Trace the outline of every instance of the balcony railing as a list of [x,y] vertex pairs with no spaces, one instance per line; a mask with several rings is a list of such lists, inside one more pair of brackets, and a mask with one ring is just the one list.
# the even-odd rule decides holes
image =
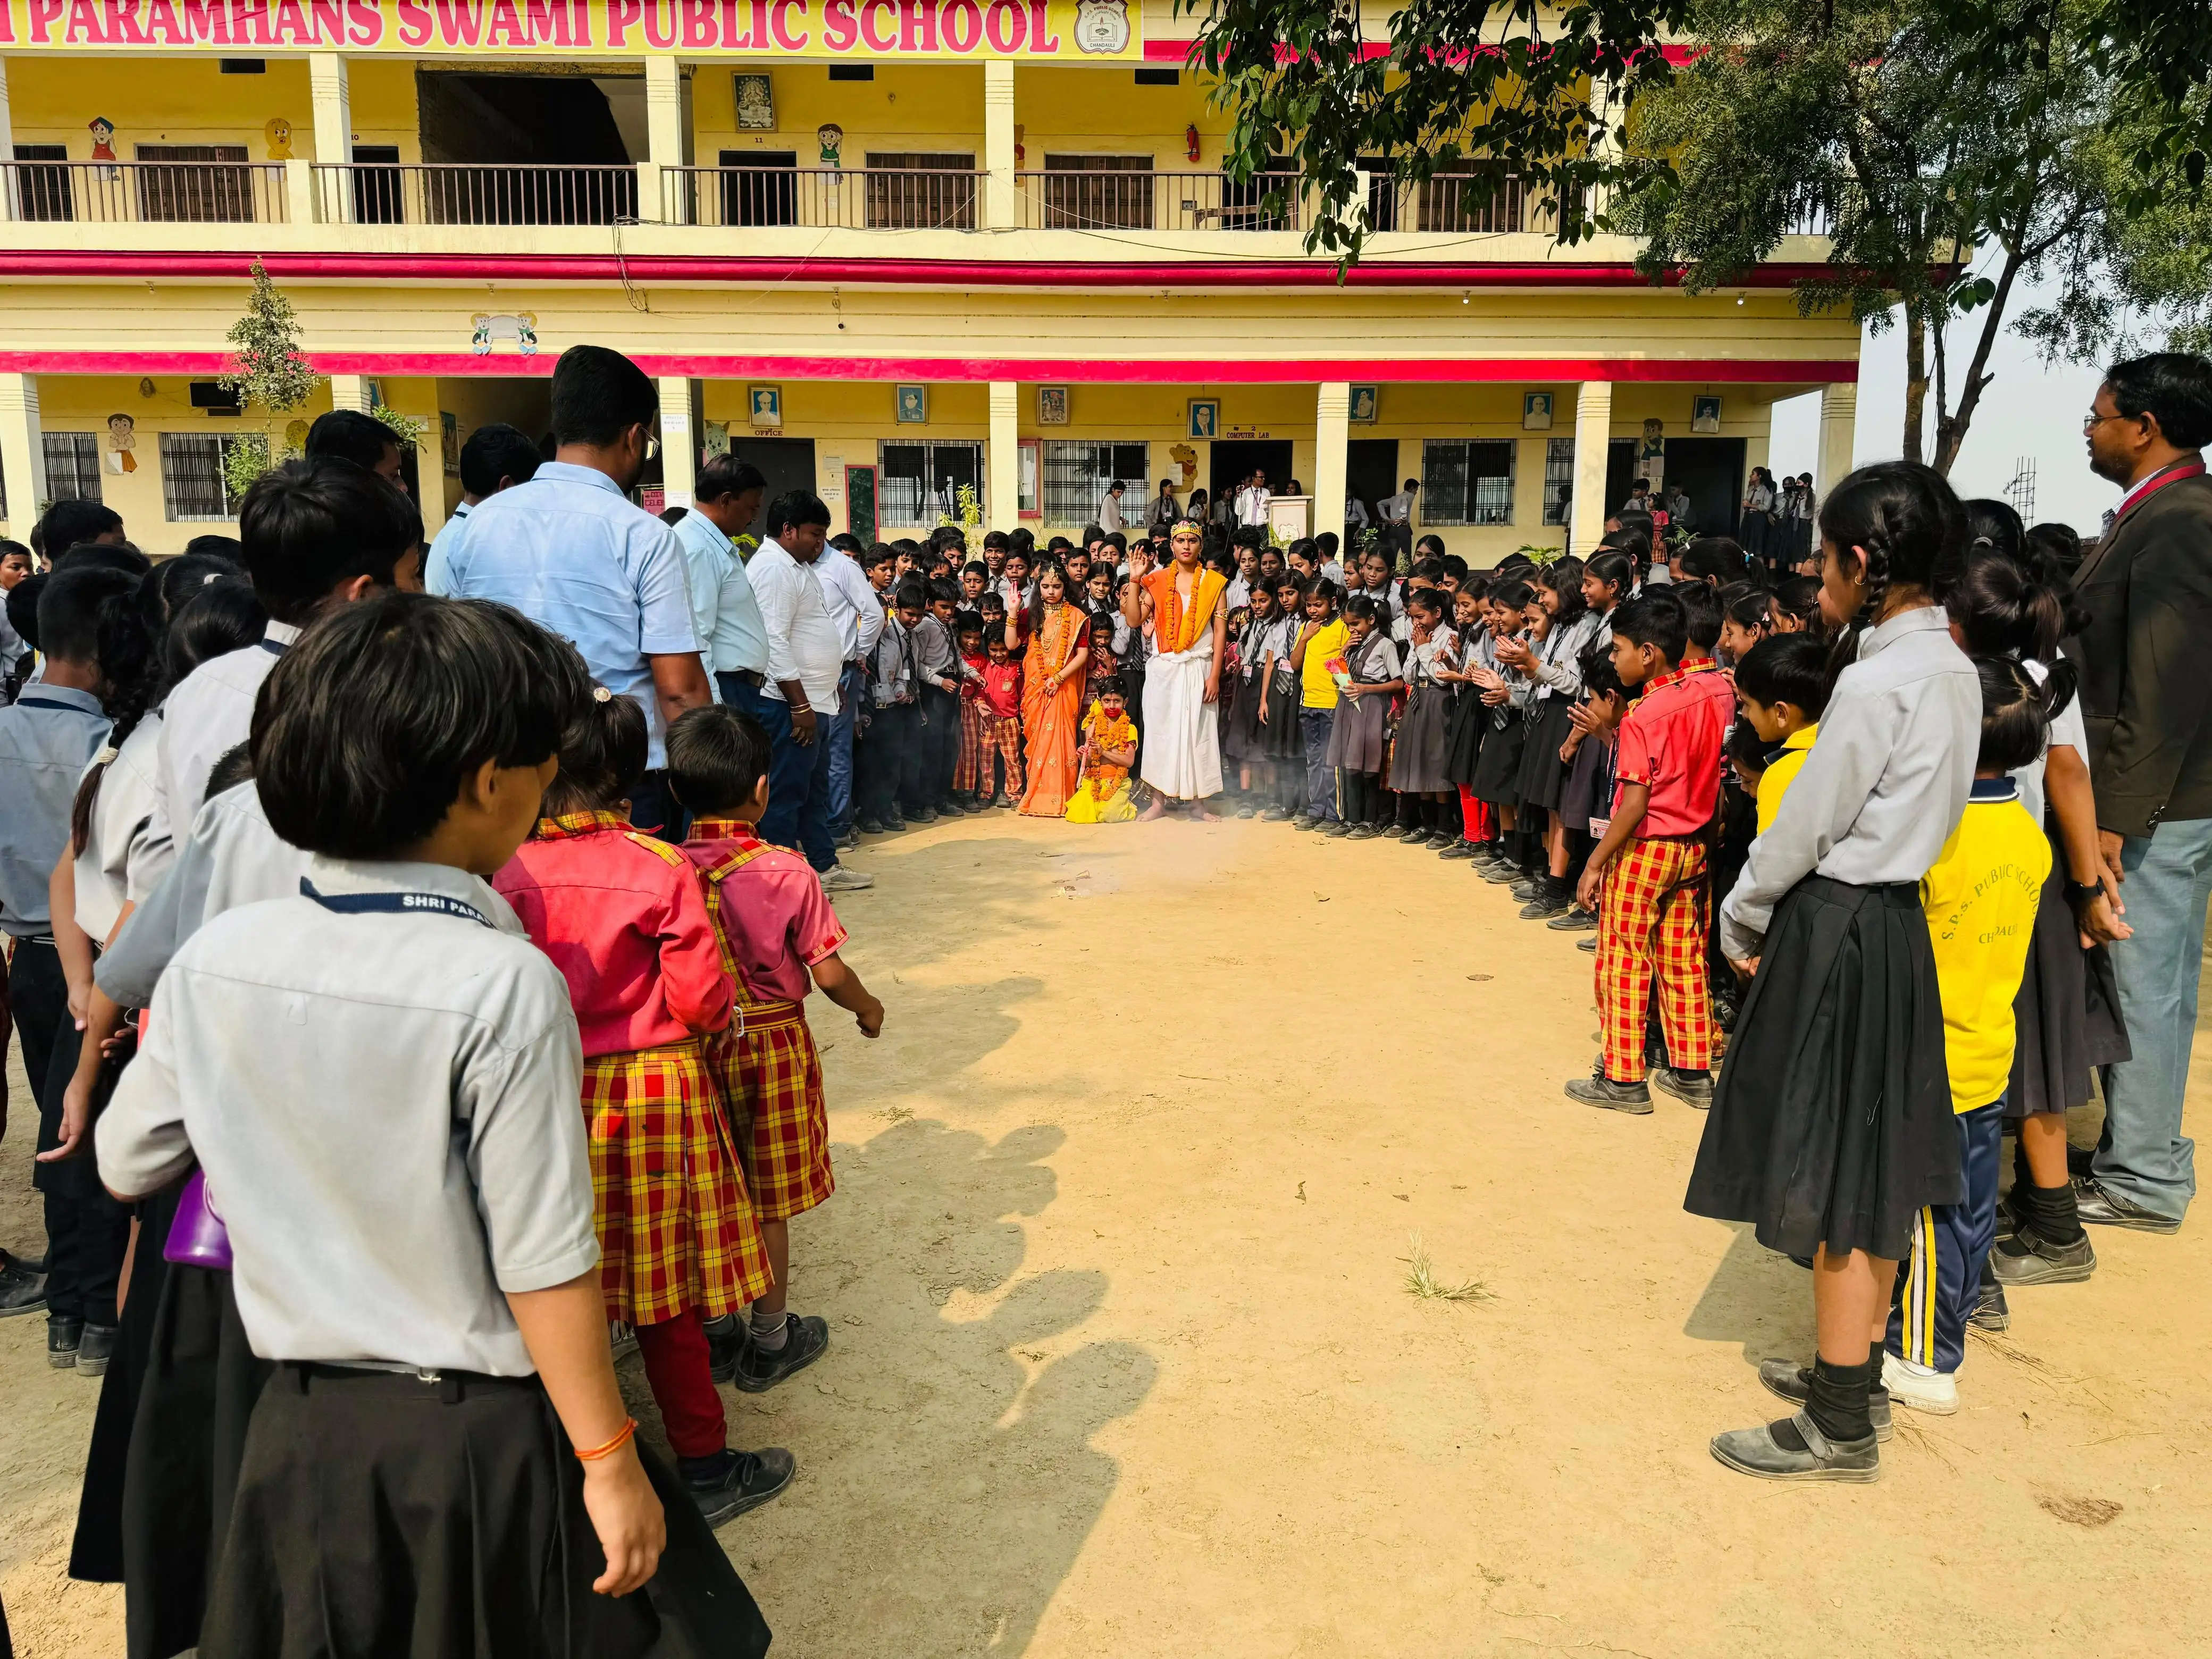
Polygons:
[[1241,184],[1219,173],[1083,170],[1018,173],[1017,179],[1018,225],[1029,229],[1121,229],[1235,231],[1298,230],[1301,227],[1301,183],[1295,174],[1262,174]]
[[91,223],[204,222],[286,222],[289,217],[283,163],[15,161],[0,162],[0,189],[4,189],[7,218],[21,221]]
[[327,223],[538,226],[606,225],[638,217],[638,174],[630,166],[372,162],[314,165],[319,216]]
[[669,223],[714,227],[789,227],[874,229],[976,228],[978,204],[988,173],[910,169],[770,167],[664,168],[664,217]]
[[1516,174],[1502,172],[1438,175],[1419,182],[1400,182],[1378,175],[1370,175],[1366,198],[1370,231],[1452,234],[1556,234],[1558,222],[1554,198]]

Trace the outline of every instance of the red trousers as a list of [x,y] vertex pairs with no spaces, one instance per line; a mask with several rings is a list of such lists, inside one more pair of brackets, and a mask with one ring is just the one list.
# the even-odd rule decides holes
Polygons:
[[696,1309],[689,1309],[672,1320],[634,1327],[652,1394],[659,1408],[671,1448],[678,1457],[704,1457],[723,1449],[726,1443],[726,1424],[723,1404],[710,1376],[708,1343]]

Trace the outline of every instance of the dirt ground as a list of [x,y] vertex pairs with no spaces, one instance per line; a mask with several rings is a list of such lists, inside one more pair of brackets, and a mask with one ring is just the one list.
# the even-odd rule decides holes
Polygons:
[[[789,1492],[722,1533],[791,1659],[873,1656],[1450,1656],[1552,1650],[1642,1655],[2169,1655],[2205,1644],[2212,1621],[2211,1226],[2200,1218],[2172,1239],[2100,1231],[2094,1281],[2017,1295],[2009,1336],[1972,1340],[1956,1418],[1900,1417],[1873,1487],[1778,1487],[1726,1473],[1705,1450],[1711,1434],[1778,1414],[1752,1370],[1761,1357],[1812,1352],[1808,1279],[1740,1231],[1681,1211],[1701,1117],[1670,1100],[1641,1120],[1580,1108],[1559,1094],[1593,1050],[1589,961],[1567,936],[1517,921],[1502,890],[1395,843],[1328,843],[1255,822],[1073,829],[998,814],[912,832],[860,855],[882,884],[845,902],[853,962],[890,1007],[876,1045],[817,1003],[830,1085],[838,1194],[794,1226],[794,1306],[830,1317],[833,1347],[819,1364],[765,1398],[727,1394],[733,1443],[791,1446],[800,1470]],[[94,1385],[44,1365],[40,1319],[0,1322],[0,1588],[26,1659],[121,1652],[120,1592],[63,1576]],[[0,1155],[0,1243],[35,1244],[21,1107]],[[1444,1281],[1479,1280],[1484,1300],[1419,1300],[1404,1288],[1414,1234]],[[2201,1047],[2191,1110],[2202,1133],[2212,1047]]]

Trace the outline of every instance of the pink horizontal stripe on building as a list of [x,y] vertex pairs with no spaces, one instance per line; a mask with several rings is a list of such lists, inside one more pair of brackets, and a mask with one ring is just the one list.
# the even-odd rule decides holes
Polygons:
[[[1856,382],[1856,360],[1772,360],[1591,358],[1225,361],[786,356],[633,354],[639,366],[653,375],[714,379],[757,377],[842,381],[1030,382],[1153,385],[1247,385],[1360,380],[1391,383],[1487,384],[1598,381],[1683,384],[1818,384]],[[403,376],[539,376],[550,374],[559,353],[550,345],[537,355],[332,351],[309,354],[322,374]],[[222,352],[0,351],[0,371],[68,375],[212,375],[224,372],[227,359]]]
[[[1336,287],[1339,275],[1333,259],[1182,259],[1126,262],[755,258],[717,255],[631,256],[619,262],[611,255],[362,253],[259,255],[272,277],[297,280],[577,282],[714,282],[761,284],[799,281],[856,286],[1249,289]],[[1370,259],[1346,272],[1344,286],[1371,289],[1652,288],[1650,281],[1629,262],[1458,262]],[[254,252],[58,252],[16,250],[0,253],[0,277],[68,278],[247,277]],[[1765,263],[1729,287],[1771,289],[1835,275],[1824,263]],[[1669,271],[1661,286],[1678,286],[1680,274]]]

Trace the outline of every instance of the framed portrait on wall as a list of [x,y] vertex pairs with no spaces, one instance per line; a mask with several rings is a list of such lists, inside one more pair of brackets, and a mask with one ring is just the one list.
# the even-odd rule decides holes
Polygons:
[[1723,399],[1720,395],[1698,395],[1694,398],[1691,428],[1694,434],[1717,434],[1721,428]]
[[780,428],[782,424],[780,385],[754,385],[748,387],[749,424],[756,428]]
[[896,421],[901,424],[927,423],[927,388],[923,385],[902,385],[896,387]]
[[1064,426],[1069,423],[1069,389],[1064,386],[1041,386],[1038,389],[1038,424],[1042,426]]
[[766,73],[738,73],[733,76],[736,126],[739,131],[774,131],[775,125],[771,76]]
[[1216,437],[1219,429],[1219,404],[1218,399],[1192,399],[1188,402],[1186,436],[1193,439],[1211,440]]
[[1523,394],[1523,429],[1527,431],[1549,431],[1553,425],[1553,397],[1550,392],[1530,392]]
[[1377,421],[1379,414],[1379,386],[1373,384],[1355,384],[1349,386],[1348,420],[1352,424],[1371,424]]

